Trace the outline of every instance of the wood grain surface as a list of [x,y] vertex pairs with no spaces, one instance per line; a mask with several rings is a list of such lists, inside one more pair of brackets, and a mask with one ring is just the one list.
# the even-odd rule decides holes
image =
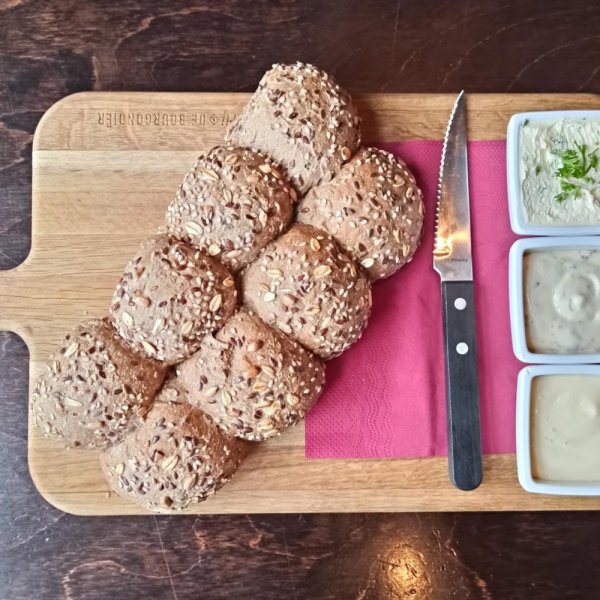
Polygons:
[[[119,93],[80,93],[61,100],[42,117],[35,134],[33,149],[33,202],[32,249],[26,261],[14,270],[0,273],[0,328],[15,331],[27,342],[30,353],[30,389],[64,333],[83,318],[104,315],[123,268],[142,240],[155,232],[182,177],[199,152],[222,142],[224,128],[248,98],[243,94]],[[448,479],[446,458],[441,457],[413,460],[307,460],[304,456],[304,430],[301,425],[276,439],[256,446],[231,482],[213,498],[190,509],[194,513],[330,512],[443,510],[600,509],[600,499],[533,495],[525,493],[518,484],[513,454],[486,457],[484,484],[468,494],[455,489]],[[71,513],[85,515],[139,514],[142,509],[110,492],[101,472],[96,452],[69,451],[44,438],[35,427],[29,427],[29,467],[39,492],[53,505]],[[357,97],[367,139],[385,142],[407,139],[441,139],[455,96],[435,94],[375,94]],[[503,139],[511,113],[539,109],[588,108],[600,106],[600,96],[577,94],[522,95],[473,94],[468,96],[470,139]]]
[[[41,115],[61,97],[83,90],[196,91],[250,91],[265,68],[275,61],[310,60],[333,73],[353,92],[455,92],[464,87],[471,92],[600,92],[600,4],[586,0],[450,0],[348,0],[343,2],[311,0],[222,0],[218,3],[194,0],[148,1],[0,0],[0,270],[17,266],[30,249],[31,148],[33,132]],[[0,332],[0,599],[88,599],[135,600],[141,597],[214,600],[247,599],[369,600],[410,597],[432,599],[463,598],[596,599],[600,585],[600,512],[299,515],[81,518],[63,514],[46,503],[35,490],[27,469],[27,347],[16,335]]]

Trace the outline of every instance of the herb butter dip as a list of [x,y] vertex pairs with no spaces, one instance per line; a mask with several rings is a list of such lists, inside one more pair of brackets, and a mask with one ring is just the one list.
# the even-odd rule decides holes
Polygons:
[[524,315],[527,344],[530,351],[538,353],[557,354],[588,354],[600,352],[600,249],[593,248],[585,249],[561,249],[535,250],[525,253],[523,262]]
[[545,375],[536,377],[532,380],[531,397],[531,456],[533,477],[538,480],[596,482],[600,481],[600,376],[592,375]]
[[543,225],[581,225],[600,224],[600,118],[563,118],[556,121],[526,120],[521,127],[519,135],[519,164],[525,220],[530,224]]

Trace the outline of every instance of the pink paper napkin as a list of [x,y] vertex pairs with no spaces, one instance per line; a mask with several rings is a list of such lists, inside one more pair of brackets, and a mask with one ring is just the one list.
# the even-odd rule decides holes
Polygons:
[[[373,285],[373,311],[368,328],[359,342],[340,357],[328,363],[326,390],[308,416],[306,426],[306,457],[311,458],[354,458],[421,457],[446,454],[447,448],[440,287],[439,279],[432,269],[433,226],[441,141],[408,141],[383,146],[405,160],[413,171],[424,193],[426,209],[425,235],[421,246],[412,262],[395,276]],[[515,238],[509,227],[506,188],[505,143],[500,141],[477,141],[469,144],[469,161],[479,369],[483,446],[486,453],[515,452],[514,430],[516,378],[520,366],[511,351],[508,300],[508,251]]]

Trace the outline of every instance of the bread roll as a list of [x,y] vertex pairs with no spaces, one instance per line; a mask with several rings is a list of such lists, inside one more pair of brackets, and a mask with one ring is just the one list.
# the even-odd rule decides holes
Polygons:
[[145,240],[137,255],[128,265],[115,291],[110,312],[114,326],[124,339],[150,356],[169,364],[174,364],[184,359],[198,349],[204,336],[220,327],[235,310],[237,294],[234,281],[228,270],[217,260],[204,255],[186,243],[163,235]]
[[238,118],[231,125],[226,135],[226,142],[238,146],[251,147],[265,153],[283,166],[295,187],[303,194],[315,185],[330,179],[360,146],[360,122],[357,111],[349,94],[336,83],[331,76],[311,65],[300,63],[290,65],[276,64],[263,76],[256,91]]
[[324,359],[328,359],[341,353],[359,338],[366,325],[371,308],[371,292],[367,278],[348,256],[343,252],[329,234],[307,225],[295,225],[289,231],[267,247],[255,262],[250,265],[243,275],[243,293],[245,305],[257,314],[266,323],[278,328]]
[[265,324],[256,316],[242,309],[227,322],[224,327],[213,336],[206,336],[199,350],[178,367],[179,380],[189,393],[189,401],[212,417],[217,424],[229,434],[252,441],[261,441],[272,437],[301,420],[319,397],[324,381],[324,367],[316,357],[281,332]]
[[165,385],[140,428],[126,437],[121,443],[107,450],[101,457],[101,464],[110,487],[118,494],[133,501],[150,510],[162,512],[181,510],[190,505],[204,500],[227,482],[236,470],[247,451],[246,443],[238,439],[229,437],[218,428],[199,410],[187,404],[185,393],[172,378]]
[[201,155],[184,178],[173,201],[166,211],[166,231],[176,237],[185,240],[205,253],[217,258],[234,272],[238,270],[254,260],[265,245],[283,232],[292,218],[296,192],[283,177],[281,168],[263,155],[248,149],[229,147],[216,147],[206,154]]
[[384,278],[390,276],[411,260],[421,240],[424,212],[422,194],[406,165],[389,153],[375,148],[363,148],[347,162],[333,180],[311,189],[298,207],[298,221],[325,230],[331,234],[346,252],[360,263],[372,280]]
[[51,357],[48,365],[38,380],[31,397],[31,413],[33,422],[45,436],[59,441],[69,448],[105,448],[118,441],[128,432],[140,424],[141,418],[149,408],[165,377],[166,368],[163,364],[133,350],[118,335],[107,318],[88,321],[79,325],[65,337],[59,350]]

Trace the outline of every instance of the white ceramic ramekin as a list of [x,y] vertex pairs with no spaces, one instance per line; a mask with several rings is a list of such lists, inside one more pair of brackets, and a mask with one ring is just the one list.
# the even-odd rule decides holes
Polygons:
[[536,376],[553,375],[595,375],[600,376],[600,365],[538,365],[526,367],[519,372],[517,388],[516,427],[516,449],[518,478],[521,485],[527,492],[556,495],[595,496],[600,495],[600,483],[548,481],[537,480],[533,478],[532,469],[531,446],[531,391],[532,381]]
[[544,237],[540,238],[528,238],[520,239],[512,245],[509,256],[509,299],[512,343],[515,356],[522,362],[540,364],[581,364],[600,363],[600,352],[588,354],[548,354],[532,352],[528,347],[527,343],[525,321],[525,309],[523,277],[523,258],[525,253],[529,251],[538,251],[563,249],[588,249],[592,248],[600,250],[600,237]]
[[526,221],[523,209],[521,178],[519,155],[519,146],[520,130],[524,122],[536,120],[550,121],[559,120],[563,118],[600,118],[600,110],[565,110],[561,111],[548,111],[517,113],[512,116],[507,127],[506,147],[507,157],[507,185],[511,228],[516,233],[522,235],[593,235],[600,234],[600,225],[554,225],[550,226],[530,224]]

